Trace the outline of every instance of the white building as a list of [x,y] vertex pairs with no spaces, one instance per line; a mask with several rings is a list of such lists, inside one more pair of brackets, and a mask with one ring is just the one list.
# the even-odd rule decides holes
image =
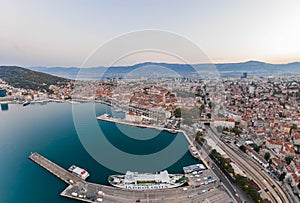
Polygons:
[[149,181],[149,182],[153,181],[157,183],[170,183],[170,178],[168,173],[165,169],[165,171],[161,171],[160,173],[154,174],[147,174],[149,173],[141,174],[137,173],[139,172],[134,172],[128,171],[126,172],[124,182],[127,183],[134,183],[136,184],[138,182],[145,182]]
[[126,113],[125,117],[125,121],[126,120],[130,122],[135,122],[139,123],[142,122],[142,115],[138,114],[135,113],[130,111],[131,112]]
[[232,118],[215,118],[214,121],[214,127],[220,127],[218,126],[222,127],[233,128],[235,127],[235,120]]
[[249,89],[249,93],[252,94],[255,92],[255,87],[254,86],[250,86]]

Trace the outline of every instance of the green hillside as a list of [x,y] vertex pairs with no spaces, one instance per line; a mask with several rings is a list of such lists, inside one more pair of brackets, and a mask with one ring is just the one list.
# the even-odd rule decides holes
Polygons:
[[0,78],[9,84],[17,88],[31,89],[36,90],[44,90],[49,91],[49,86],[54,84],[61,83],[65,83],[71,81],[68,79],[63,78],[55,76],[54,76],[44,73],[34,71],[19,67],[15,66],[0,66]]

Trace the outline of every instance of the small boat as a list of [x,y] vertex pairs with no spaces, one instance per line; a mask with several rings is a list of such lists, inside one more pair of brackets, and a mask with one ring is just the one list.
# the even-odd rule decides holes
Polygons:
[[21,105],[26,106],[30,104],[30,102],[28,101],[26,101]]
[[84,180],[88,177],[89,177],[89,174],[86,170],[74,165],[72,165],[68,170],[73,173],[79,177]]
[[173,134],[179,133],[174,129],[169,129],[168,132],[172,133]]
[[199,153],[196,147],[192,145],[189,145],[189,151],[192,156],[197,159],[201,158],[200,157]]
[[194,164],[196,165],[192,165],[184,167],[183,168],[184,173],[186,174],[196,172],[194,171],[198,172],[202,171],[206,169],[204,165],[202,164]]
[[122,112],[122,109],[118,108],[115,108],[114,111],[117,112]]

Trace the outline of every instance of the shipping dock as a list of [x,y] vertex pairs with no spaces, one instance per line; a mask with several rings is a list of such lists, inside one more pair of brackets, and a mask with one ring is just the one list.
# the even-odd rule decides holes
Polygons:
[[[213,184],[205,184],[197,183],[198,178],[194,181],[189,182],[197,185],[190,184],[189,186],[169,189],[149,190],[132,190],[92,183],[85,181],[89,174],[85,169],[76,166],[72,166],[67,170],[49,160],[36,152],[33,152],[28,158],[63,181],[68,185],[66,189],[60,193],[61,196],[80,201],[93,203],[97,202],[120,203],[134,202],[173,203],[180,203],[184,202],[189,203],[207,200],[212,200],[216,198],[225,202],[231,201],[231,199],[224,189],[219,188],[214,186],[217,180],[213,179]],[[40,188],[47,190],[47,185],[45,188]]]

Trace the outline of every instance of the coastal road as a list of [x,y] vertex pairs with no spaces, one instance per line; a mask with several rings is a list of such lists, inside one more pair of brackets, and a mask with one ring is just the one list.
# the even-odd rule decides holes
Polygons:
[[271,201],[272,199],[272,202],[285,202],[283,203],[289,202],[289,201],[286,195],[282,190],[279,185],[262,170],[250,161],[241,155],[242,152],[238,151],[235,151],[221,141],[220,142],[219,138],[215,132],[211,129],[209,131],[209,135],[228,156],[242,169],[253,179],[268,196]]
[[[244,197],[244,195],[242,192],[235,189],[236,187],[232,185],[232,183],[228,179],[224,173],[220,170],[216,163],[212,160],[210,156],[209,157],[210,152],[204,145],[202,146],[195,142],[190,141],[194,138],[188,136],[188,135],[183,129],[182,132],[186,138],[190,145],[195,145],[198,151],[201,161],[207,166],[209,170],[211,170],[213,174],[221,180],[224,185],[224,186],[231,197],[231,198],[235,200],[235,202],[243,202],[244,200],[248,200],[248,198],[246,197]],[[245,198],[241,199],[241,197],[242,196]]]
[[[211,169],[214,173],[219,179],[231,195],[231,197],[235,199],[236,202],[240,202],[249,201],[251,200],[244,194],[245,193],[238,188],[237,187],[239,186],[236,186],[231,177],[227,177],[227,175],[222,172],[224,171],[221,170],[219,165],[209,156],[206,158],[209,159],[209,164],[210,162]],[[202,152],[205,151],[205,153],[208,153],[208,151],[205,146],[200,146],[197,142],[196,144],[196,145],[199,150],[200,148]]]

